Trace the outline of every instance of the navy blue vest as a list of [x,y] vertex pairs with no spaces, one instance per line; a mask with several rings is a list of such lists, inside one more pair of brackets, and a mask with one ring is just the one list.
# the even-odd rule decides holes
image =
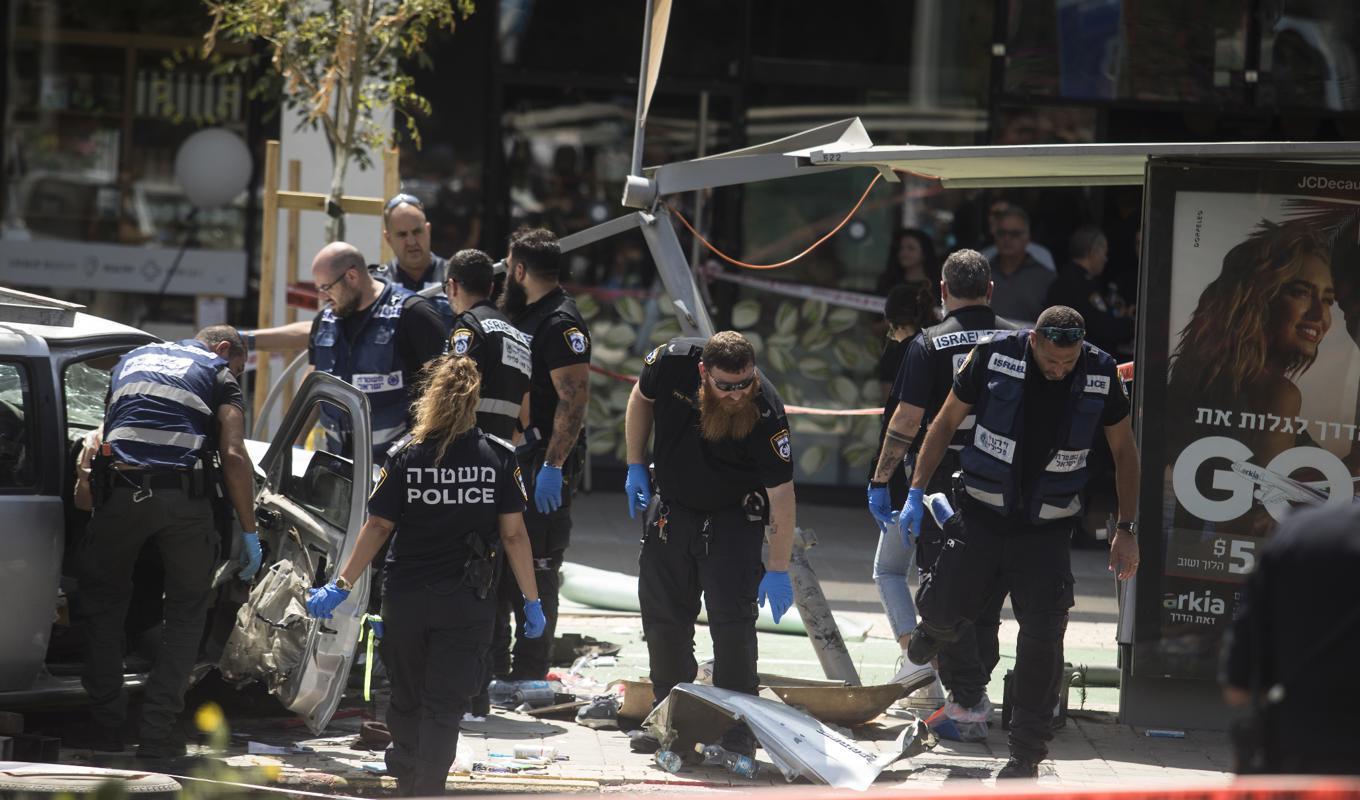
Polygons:
[[447,260],[431,253],[431,262],[422,281],[415,285],[402,270],[395,258],[388,263],[370,267],[370,275],[422,295],[433,305],[444,321],[446,332],[452,329],[455,315],[444,291],[444,285],[447,274]]
[[192,467],[199,461],[202,450],[215,445],[210,440],[215,412],[211,405],[217,373],[228,364],[195,339],[180,342],[144,345],[124,355],[113,369],[103,438],[117,461],[150,469],[183,469]]
[[[404,304],[413,292],[389,282],[376,300],[363,312],[364,318],[353,344],[346,340],[338,318],[329,307],[323,310],[313,340],[314,368],[348,382],[366,395],[370,404],[374,463],[380,463],[389,446],[406,432],[410,399],[404,381],[404,363],[394,343]],[[341,432],[345,425],[323,406],[321,420],[328,431]]]
[[[972,409],[976,419],[972,439],[960,453],[964,485],[969,496],[1000,514],[1009,514],[1018,506],[1021,483],[1019,449],[1024,421],[1023,403],[1030,331],[996,333],[989,348],[975,350],[975,355],[987,354],[987,386]],[[1111,356],[1083,341],[1083,353],[1075,365],[1067,409],[1053,411],[1064,414],[1055,443],[1029,443],[1050,448],[1044,470],[1033,483],[1033,491],[1028,500],[1029,521],[1038,524],[1074,516],[1082,510],[1080,494],[1088,479],[1087,459],[1110,391],[1118,389],[1113,384],[1117,366]]]

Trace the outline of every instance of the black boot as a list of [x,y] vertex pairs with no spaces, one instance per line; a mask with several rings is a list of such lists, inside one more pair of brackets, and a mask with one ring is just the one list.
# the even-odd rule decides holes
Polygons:
[[1038,761],[1028,759],[1013,755],[999,771],[996,776],[997,779],[1026,778],[1038,778]]

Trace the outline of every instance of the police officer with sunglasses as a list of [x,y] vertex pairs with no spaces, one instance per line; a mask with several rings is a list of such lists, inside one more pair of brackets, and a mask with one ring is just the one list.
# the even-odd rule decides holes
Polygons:
[[[756,608],[768,601],[776,623],[794,600],[788,570],[794,531],[795,505],[788,421],[774,386],[757,371],[752,344],[737,332],[723,331],[708,339],[678,338],[650,352],[628,402],[625,423],[628,465],[625,491],[631,517],[646,512],[639,566],[639,599],[655,700],[660,703],[677,683],[694,681],[697,668],[693,652],[694,626],[703,596],[714,652],[714,686],[755,695],[757,688]],[[751,755],[756,744],[745,726],[736,726],[723,738],[726,748]],[[657,493],[652,494],[645,458],[647,440],[654,427]],[[762,547],[769,524],[769,559],[762,565]],[[649,750],[652,742],[636,739],[634,749]]]
[[[1133,576],[1139,560],[1134,521],[1137,501],[1138,457],[1129,421],[1130,405],[1111,356],[1086,341],[1082,315],[1067,306],[1053,306],[1041,313],[1035,329],[1000,333],[974,348],[954,379],[953,388],[927,432],[900,521],[904,535],[918,533],[925,505],[923,494],[957,430],[970,414],[975,417],[972,437],[960,453],[961,480],[954,496],[962,524],[949,526],[947,543],[917,597],[922,620],[909,645],[908,654],[914,663],[926,663],[980,613],[987,598],[999,590],[1009,593],[1020,630],[1012,686],[1011,757],[997,777],[1036,777],[1039,762],[1046,758],[1063,659],[1063,640],[1073,596],[1069,546],[1074,520],[1083,511],[1082,493],[1088,478],[1087,461],[1098,426],[1103,429],[1115,461],[1119,517],[1108,565],[1120,581]],[[954,691],[967,690],[956,675]]]

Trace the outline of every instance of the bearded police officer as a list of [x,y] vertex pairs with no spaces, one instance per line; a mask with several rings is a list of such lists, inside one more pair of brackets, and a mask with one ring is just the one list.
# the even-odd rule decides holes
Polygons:
[[[756,607],[768,601],[776,623],[793,602],[788,570],[796,519],[789,427],[774,385],[757,372],[752,344],[737,332],[723,331],[708,339],[677,338],[651,352],[629,399],[626,416],[628,470],[625,489],[630,515],[647,510],[639,568],[639,597],[655,701],[660,702],[677,683],[694,681],[697,669],[693,651],[694,625],[703,595],[714,649],[714,686],[750,694],[757,692]],[[729,748],[751,755],[755,743],[745,726],[737,726],[724,740]],[[645,462],[646,443],[654,426],[657,493],[651,494]],[[762,567],[761,553],[766,524],[771,525],[769,562]]]
[[533,551],[536,576],[547,622],[546,634],[537,642],[518,637],[510,654],[510,612],[515,603],[503,597],[493,653],[495,675],[513,680],[534,680],[546,677],[557,615],[558,575],[571,533],[570,502],[584,461],[584,423],[589,394],[590,333],[572,298],[560,285],[562,266],[558,239],[546,229],[525,229],[514,234],[510,241],[502,308],[517,328],[530,338],[532,371],[528,420],[518,459],[526,477],[533,476],[525,519]]
[[384,207],[383,218],[383,236],[395,255],[390,262],[370,268],[373,276],[398,285],[414,293],[420,293],[428,299],[443,319],[447,327],[451,327],[455,313],[449,301],[441,291],[445,284],[448,261],[432,253],[430,229],[422,202],[411,194],[399,193],[388,200]]
[[450,260],[445,284],[446,294],[456,315],[449,341],[449,352],[454,355],[466,355],[474,360],[482,378],[481,400],[477,412],[477,424],[481,430],[509,442],[519,434],[521,410],[528,404],[528,393],[532,368],[529,337],[511,324],[507,317],[489,300],[494,280],[494,264],[486,253],[472,248],[457,252]]
[[[923,572],[929,572],[939,551],[941,530],[927,514],[918,541],[904,540],[896,524],[896,512],[906,500],[906,479],[899,496],[891,496],[890,483],[899,475],[909,474],[925,430],[948,396],[956,370],[975,345],[999,331],[1016,329],[1017,325],[996,316],[989,305],[993,288],[988,261],[978,252],[966,249],[951,254],[943,265],[940,292],[947,318],[922,332],[909,345],[898,372],[888,404],[895,406],[886,427],[868,494],[870,512],[884,527],[875,558],[874,577],[903,652],[903,665],[894,679],[911,691],[930,682],[934,675],[928,664],[914,664],[906,653],[917,615],[906,579],[913,557]],[[981,616],[940,654],[941,679],[952,689],[955,671],[990,671],[999,653],[997,638],[1004,593],[989,599]],[[956,693],[946,710],[959,721],[985,721],[989,708],[980,689],[988,683],[974,674],[964,679],[977,695]],[[963,420],[929,486],[931,492],[949,492],[949,479],[958,468],[958,453],[972,436],[972,417]]]
[[1133,575],[1138,559],[1134,521],[1137,497],[1138,459],[1129,420],[1129,404],[1112,357],[1085,341],[1082,316],[1066,306],[1045,309],[1033,330],[1001,332],[975,347],[959,369],[951,391],[926,434],[900,524],[905,536],[918,533],[924,510],[923,493],[964,419],[975,414],[974,433],[959,455],[962,468],[961,525],[950,534],[959,540],[944,548],[918,596],[923,621],[909,643],[909,656],[917,663],[928,662],[943,641],[955,640],[961,627],[978,616],[987,597],[999,589],[1008,593],[1020,628],[1012,688],[1011,757],[997,777],[1035,777],[1052,735],[1050,723],[1057,700],[1068,611],[1073,603],[1070,542],[1074,518],[1082,512],[1081,494],[1087,480],[1087,460],[1097,428],[1102,426],[1114,458],[1120,519],[1108,563],[1120,581]]
[[214,520],[213,499],[223,490],[241,525],[239,578],[250,582],[260,567],[262,556],[254,519],[252,466],[244,447],[244,403],[237,379],[247,354],[238,332],[227,326],[214,326],[201,330],[194,340],[141,346],[121,357],[112,372],[101,444],[92,466],[94,509],[82,558],[79,608],[87,633],[83,683],[91,699],[95,749],[122,751],[122,729],[127,711],[123,690],[124,622],[132,590],[133,567],[145,542],[154,539],[164,567],[164,623],[155,661],[144,691],[137,756],[149,758],[174,758],[185,754],[184,736],[174,728],[202,636],[221,539]]
[[448,355],[430,363],[411,432],[394,450],[369,501],[369,514],[355,547],[330,584],[310,591],[306,609],[315,617],[329,618],[390,536],[394,536],[386,557],[383,597],[381,654],[392,686],[387,719],[393,742],[386,754],[387,770],[397,778],[401,795],[442,795],[456,751],[462,715],[482,679],[495,611],[492,589],[503,548],[514,580],[503,580],[521,592],[528,637],[542,636],[544,624],[521,512],[527,499],[511,449],[475,427],[480,378],[474,363],[466,357]]

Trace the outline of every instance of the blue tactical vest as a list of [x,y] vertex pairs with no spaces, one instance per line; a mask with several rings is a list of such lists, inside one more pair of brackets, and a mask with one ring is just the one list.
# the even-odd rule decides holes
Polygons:
[[[346,340],[338,318],[329,307],[323,311],[313,339],[314,367],[349,383],[367,396],[370,406],[374,463],[381,464],[388,447],[406,432],[410,400],[404,380],[404,364],[394,342],[404,304],[413,293],[388,281],[379,296],[363,313],[364,319],[353,344]],[[321,422],[328,431],[335,432],[343,429],[343,424],[323,404]]]
[[400,268],[396,259],[381,265],[371,265],[369,269],[372,276],[420,294],[431,303],[444,321],[446,333],[452,329],[455,314],[444,291],[444,285],[448,267],[447,260],[431,253],[431,263],[420,286],[412,286]]
[[[1024,421],[1023,404],[1030,331],[996,333],[987,352],[987,386],[972,409],[976,418],[972,440],[960,453],[964,487],[970,497],[1000,514],[1010,514],[1017,506],[1021,483],[1018,454]],[[1083,341],[1083,353],[1074,367],[1071,393],[1055,443],[1033,443],[1051,448],[1045,468],[1033,483],[1033,491],[1028,499],[1029,521],[1038,524],[1075,516],[1082,510],[1080,494],[1088,479],[1087,458],[1110,391],[1118,389],[1113,384],[1116,367],[1113,357]]]
[[124,355],[115,366],[111,378],[109,404],[105,419],[103,441],[108,444],[116,461],[149,469],[191,469],[199,460],[202,451],[209,446],[215,412],[211,405],[217,373],[228,364],[195,339],[180,342],[151,344],[137,348]]

